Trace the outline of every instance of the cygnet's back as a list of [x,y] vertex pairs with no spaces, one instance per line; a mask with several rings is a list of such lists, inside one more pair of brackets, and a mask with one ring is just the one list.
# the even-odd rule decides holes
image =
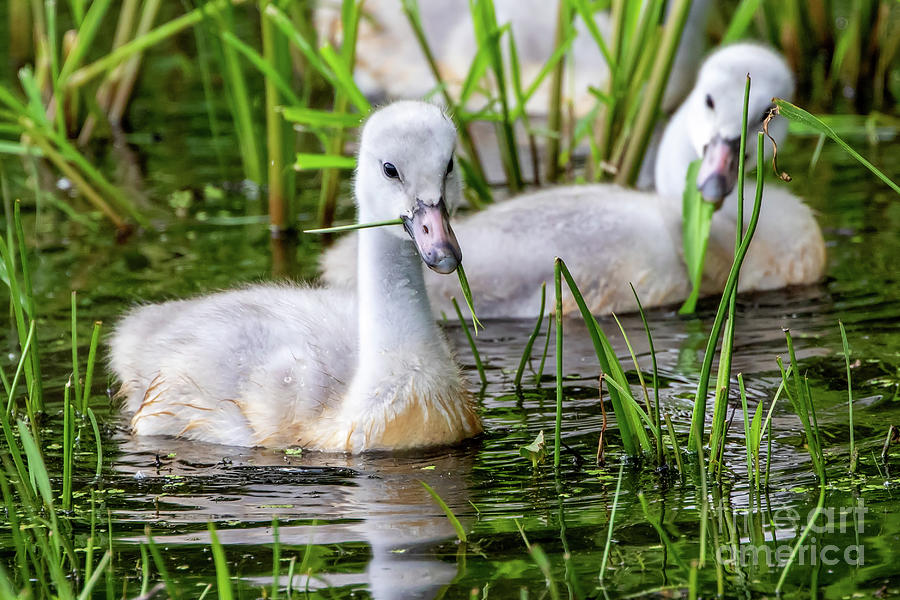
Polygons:
[[[190,300],[141,307],[131,312],[116,328],[112,341],[111,366],[115,372],[132,374],[130,380],[124,382],[121,391],[134,426],[144,421],[140,430],[143,435],[178,435],[206,441],[230,440],[235,445],[291,445],[303,441],[302,426],[333,409],[333,402],[342,397],[355,370],[358,348],[355,294],[268,285],[221,293]],[[273,397],[284,398],[283,402],[270,402]],[[168,418],[153,418],[163,411]]]

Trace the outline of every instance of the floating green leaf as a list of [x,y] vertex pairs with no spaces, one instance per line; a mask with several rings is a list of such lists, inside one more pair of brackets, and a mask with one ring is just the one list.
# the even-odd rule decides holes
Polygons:
[[531,459],[533,468],[535,468],[545,459],[546,455],[544,432],[541,430],[530,444],[526,445],[520,447],[519,452],[522,457]]

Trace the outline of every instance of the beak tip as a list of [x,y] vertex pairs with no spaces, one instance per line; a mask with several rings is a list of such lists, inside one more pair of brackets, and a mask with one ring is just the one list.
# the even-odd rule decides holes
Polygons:
[[697,186],[704,200],[717,205],[721,203],[723,200],[731,191],[733,184],[730,184],[725,176],[720,174],[714,174],[709,177],[702,183]]

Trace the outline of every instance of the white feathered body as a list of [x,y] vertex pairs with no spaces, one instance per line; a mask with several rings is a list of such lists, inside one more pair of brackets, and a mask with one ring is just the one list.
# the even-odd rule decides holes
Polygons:
[[[548,307],[552,305],[554,257],[564,259],[593,314],[601,315],[638,309],[629,284],[633,284],[645,308],[682,302],[692,289],[683,259],[680,200],[604,184],[549,188],[501,202],[458,222],[453,226],[464,252],[463,260],[479,318],[533,318],[539,311],[541,282],[548,283]],[[765,192],[759,224],[741,272],[739,291],[777,289],[788,285],[813,283],[822,277],[825,261],[824,242],[811,210],[796,197],[778,188],[768,187]],[[702,291],[706,294],[722,292],[734,253],[736,201],[728,200],[713,218]],[[323,279],[332,285],[350,287],[355,283],[356,236],[348,236],[322,257]],[[426,284],[434,308],[452,314],[449,297],[462,298],[457,280],[426,275]],[[753,203],[753,183],[746,184],[744,221],[746,226]],[[578,310],[569,293],[564,293],[563,311],[568,314]]]
[[436,350],[430,346],[385,350],[381,385],[372,385],[369,393],[378,400],[348,407],[346,403],[358,363],[356,294],[341,291],[267,285],[215,294],[194,299],[139,307],[120,322],[111,341],[111,366],[123,383],[121,391],[135,433],[142,435],[169,435],[215,443],[245,446],[297,446],[334,451],[425,446],[457,442],[478,428],[478,422],[455,363],[431,359],[447,350],[441,339]]

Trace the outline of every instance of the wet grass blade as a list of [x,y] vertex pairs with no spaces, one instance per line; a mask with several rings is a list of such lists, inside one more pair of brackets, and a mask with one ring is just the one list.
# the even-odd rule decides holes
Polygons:
[[857,464],[857,451],[855,446],[853,408],[853,398],[851,378],[850,357],[850,350],[843,322],[839,321],[839,325],[841,336],[846,368],[848,393],[849,434],[850,436],[850,473],[855,472]]
[[[641,424],[641,419],[647,417],[640,408],[631,395],[628,380],[609,341],[585,303],[584,299],[564,261],[557,258],[556,268],[564,278],[587,327],[599,362],[603,373],[619,384],[615,387],[610,388],[609,393],[626,453],[632,456],[638,456],[642,451],[651,450],[650,440]],[[623,392],[629,396],[631,403],[621,396]],[[640,414],[636,414],[632,407],[637,407]]]
[[563,261],[557,257],[555,262],[554,277],[555,303],[554,309],[556,329],[556,411],[554,443],[554,468],[558,470],[560,463],[561,439],[561,422],[563,398],[563,328],[562,313],[563,309],[561,279]]
[[617,481],[616,488],[613,499],[613,503],[610,514],[606,539],[604,546],[603,555],[601,561],[601,566],[598,579],[601,586],[603,586],[605,573],[609,558],[609,551],[611,546],[616,514],[625,464],[621,461]]
[[785,100],[776,98],[774,102],[777,108],[777,113],[792,121],[798,122],[826,136],[836,142],[843,150],[862,164],[897,193],[900,194],[900,186],[894,182],[840,138],[832,128],[816,117],[804,110]]
[[96,464],[95,477],[99,480],[102,474],[103,460],[103,452],[102,441],[97,420],[92,409],[89,406],[86,410],[86,413],[90,421],[95,439],[96,447]]
[[534,342],[539,334],[544,317],[544,313],[546,296],[546,282],[542,282],[541,287],[541,300],[539,314],[532,332],[527,341],[514,378],[514,385],[518,390],[521,386],[521,381],[526,364],[530,358]]
[[218,538],[215,526],[212,522],[208,522],[208,530],[210,535],[212,552],[214,560],[218,597],[221,600],[233,600],[233,594],[227,560],[226,559],[223,548]]
[[72,374],[72,385],[74,389],[74,395],[77,401],[82,398],[79,368],[78,351],[77,324],[77,293],[74,289],[71,293],[71,334]]
[[455,297],[454,296],[451,300],[461,326],[464,332],[470,346],[482,386],[487,385],[487,380],[482,362],[473,337],[466,323]]
[[[653,415],[658,446],[662,453],[662,430],[660,405],[659,396],[659,386],[658,367],[654,344],[651,332],[643,306],[633,284],[629,283],[637,304],[639,312],[645,332],[647,336],[648,344],[652,362],[653,376],[654,404],[654,410]],[[662,457],[658,456],[659,462],[662,462]],[[673,444],[676,442],[673,437]],[[681,470],[679,465],[679,471]]]
[[96,360],[96,356],[99,343],[100,333],[102,322],[96,321],[94,324],[89,349],[88,360],[85,373],[85,377],[83,391],[83,395],[81,399],[81,409],[82,413],[86,413],[88,409],[91,391],[93,377]]
[[274,516],[272,523],[273,547],[273,555],[272,559],[273,569],[273,580],[271,594],[271,600],[277,600],[278,597],[280,573],[281,569],[280,565],[281,559],[281,547],[279,533],[279,522],[277,516]]
[[75,419],[74,412],[74,408],[71,404],[71,392],[72,384],[71,379],[66,384],[64,390],[63,412],[64,416],[63,421],[63,482],[61,502],[63,510],[71,510],[72,506],[73,461],[75,438],[74,423]]
[[[754,446],[758,449],[758,445],[751,436],[751,421],[748,412],[746,392],[742,374],[740,372],[737,376],[739,387],[742,408],[747,466],[747,475],[748,479],[752,479],[753,467],[753,450]],[[759,416],[759,410],[762,406],[761,402],[758,406],[756,414],[754,420]]]
[[648,502],[643,492],[638,492],[637,496],[646,519],[653,527],[656,531],[663,545],[667,548],[669,554],[678,566],[687,571],[688,567],[681,558],[679,552],[669,536],[663,528],[659,518],[655,518],[651,517]]
[[463,295],[471,315],[475,334],[477,336],[479,327],[484,328],[484,327],[478,319],[474,308],[473,297],[462,263],[459,263],[456,270]]
[[681,449],[669,414],[667,412],[664,417],[665,419],[666,425],[679,473],[683,476],[684,472],[681,455]]
[[87,600],[90,598],[94,588],[98,582],[100,578],[105,572],[111,561],[112,555],[108,550],[103,556],[88,580],[85,583],[83,588],[78,596],[78,600]]
[[819,515],[821,514],[824,506],[825,496],[825,479],[820,479],[820,492],[818,501],[814,511],[810,514],[808,522],[801,535],[797,540],[787,561],[783,568],[775,589],[775,595],[780,596],[782,587],[801,547],[808,536]]
[[423,487],[440,507],[446,515],[454,529],[460,542],[465,543],[467,542],[467,537],[465,529],[449,507],[434,489],[424,481],[420,481],[420,483]]
[[169,597],[178,599],[182,597],[179,590],[170,576],[160,551],[153,538],[150,531],[150,525],[145,525],[145,534],[147,538],[147,545],[157,571],[162,579]]

